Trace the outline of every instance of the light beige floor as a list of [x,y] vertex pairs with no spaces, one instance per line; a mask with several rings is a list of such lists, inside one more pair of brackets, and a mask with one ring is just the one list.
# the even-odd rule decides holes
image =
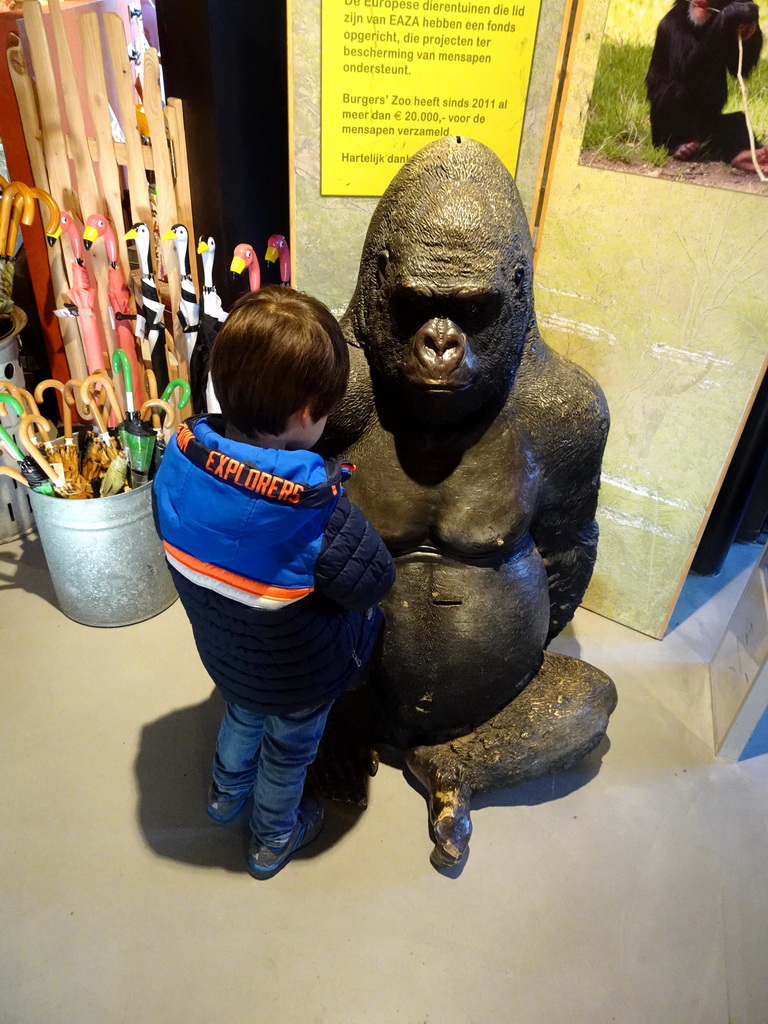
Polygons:
[[[733,765],[713,757],[707,662],[721,633],[757,550],[744,549],[720,580],[687,584],[676,628],[660,643],[581,610],[556,647],[580,655],[614,676],[621,697],[609,730],[610,746],[577,771],[477,802],[470,856],[459,878],[444,877],[430,867],[424,800],[394,768],[383,767],[372,783],[370,807],[360,817],[332,811],[322,841],[270,882],[256,883],[243,871],[243,826],[214,827],[203,812],[209,760],[221,708],[192,648],[190,631],[178,604],[152,621],[113,631],[77,626],[57,611],[38,543],[28,540],[0,547],[0,622],[4,669],[0,697],[3,838],[0,847],[0,1020],[5,1024],[208,1024],[219,1021],[309,1024],[767,1024],[768,849],[768,756]],[[718,594],[689,616],[713,589]]]

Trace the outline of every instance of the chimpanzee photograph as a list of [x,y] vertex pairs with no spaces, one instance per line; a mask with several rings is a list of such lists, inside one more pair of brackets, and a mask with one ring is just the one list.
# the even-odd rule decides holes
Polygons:
[[[646,81],[649,101],[652,139],[655,146],[663,146],[678,160],[690,160],[706,154],[745,171],[754,171],[746,118],[742,111],[722,113],[728,97],[728,74],[735,76],[739,69],[739,38],[743,49],[741,73],[746,80],[759,60],[763,37],[758,23],[759,9],[755,3],[738,0],[718,0],[720,7],[716,8],[707,0],[675,0],[673,7],[660,21]],[[763,170],[768,169],[768,148],[756,146],[756,158]]]
[[[750,0],[672,0],[657,0],[631,5],[625,0],[613,0],[610,7],[588,110],[580,160],[583,165],[743,191],[768,193],[768,184],[759,176],[768,174],[768,61],[762,56],[763,40],[758,6]],[[739,71],[747,93],[746,105],[738,79]]]

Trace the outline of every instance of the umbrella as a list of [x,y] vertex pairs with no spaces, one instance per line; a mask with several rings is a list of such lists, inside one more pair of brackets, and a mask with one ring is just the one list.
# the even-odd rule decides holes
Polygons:
[[[62,462],[58,460],[51,462],[51,453],[55,453],[56,448],[49,443],[50,434],[52,427],[49,421],[40,415],[28,414],[22,417],[18,430],[20,441],[38,467],[52,482],[58,496],[71,499],[83,499],[92,496],[92,488],[79,474],[68,478]],[[36,435],[33,431],[41,431],[45,444],[41,452]]]
[[137,419],[138,415],[135,408],[134,395],[134,386],[132,370],[128,357],[123,350],[117,350],[113,353],[112,362],[112,369],[115,374],[122,372],[124,378],[124,382],[126,397],[126,419]]
[[165,306],[160,300],[154,276],[150,250],[151,237],[149,229],[144,222],[134,224],[125,236],[126,240],[135,240],[141,269],[141,311],[136,320],[136,336],[144,339],[148,342],[152,367],[161,390],[167,386],[169,377],[165,353],[165,327],[163,317]]
[[44,392],[50,388],[54,388],[62,394],[62,404],[63,442],[55,447],[54,456],[63,466],[66,479],[68,483],[79,485],[79,465],[78,448],[73,439],[72,408],[75,404],[75,399],[73,395],[73,387],[79,387],[82,382],[71,380],[65,384],[55,379],[47,379],[40,382],[35,388],[34,397],[36,402],[42,401]]
[[230,269],[233,274],[241,274],[247,267],[249,278],[249,290],[252,292],[258,291],[261,286],[261,279],[259,263],[255,252],[251,246],[246,243],[240,243],[235,248],[231,264]]
[[15,265],[16,244],[20,220],[28,225],[33,223],[35,214],[35,204],[29,188],[21,182],[4,183],[2,198],[0,202],[0,312],[7,313],[14,304],[11,297]]
[[[24,456],[7,430],[0,424],[0,445],[17,464],[17,469],[21,474],[27,484],[35,490],[50,496],[56,495],[55,488],[48,472],[43,471],[29,456]],[[7,392],[0,392],[0,413],[5,412],[6,408],[11,408],[20,418],[25,415],[21,402],[14,396]]]
[[168,384],[162,396],[162,400],[170,403],[174,391],[179,390],[179,396],[176,402],[177,419],[181,420],[178,413],[186,407],[190,400],[191,394],[191,390],[189,384],[184,380],[180,378],[176,378]]
[[104,352],[98,322],[94,307],[95,298],[94,289],[84,262],[82,251],[82,231],[74,215],[67,211],[62,211],[60,221],[62,229],[69,238],[74,258],[71,267],[73,285],[68,294],[72,304],[66,307],[66,315],[77,316],[87,365],[90,374],[104,367]]
[[200,309],[191,274],[189,255],[189,235],[186,226],[180,223],[172,226],[172,228],[162,236],[162,240],[172,240],[177,257],[179,268],[181,292],[180,306],[177,315],[186,339],[187,347],[187,361],[191,360],[197,338],[200,316]]
[[155,437],[154,448],[152,454],[151,465],[149,469],[149,476],[152,477],[157,470],[167,448],[167,443],[164,431],[171,430],[176,426],[177,420],[176,410],[164,399],[150,399],[142,405],[141,412],[143,417],[152,407],[164,410],[166,414],[163,426],[159,426],[159,418],[155,413],[153,416]]
[[285,286],[290,286],[291,270],[290,252],[285,237],[279,234],[273,234],[268,240],[267,245],[267,249],[264,257],[266,261],[273,263],[279,259],[279,267],[281,284]]
[[87,377],[80,386],[80,397],[97,427],[97,435],[91,435],[82,461],[81,472],[87,481],[99,480],[106,472],[111,462],[120,455],[121,451],[114,438],[110,435],[107,425],[107,421],[99,407],[96,392],[97,385],[106,390],[112,409],[120,422],[123,418],[111,381],[102,373],[95,373]]
[[110,221],[100,213],[87,217],[83,238],[84,244],[87,250],[100,237],[104,238],[108,262],[108,300],[115,326],[118,348],[125,353],[128,359],[139,402],[144,399],[140,369],[132,321],[136,320],[131,298],[119,260],[116,235]]
[[219,412],[220,408],[214,394],[209,379],[209,367],[210,351],[221,324],[227,316],[213,282],[213,268],[216,249],[215,241],[211,236],[206,239],[200,237],[197,252],[201,255],[204,277],[204,285],[202,297],[202,308],[198,333],[198,339],[190,361],[190,379],[193,406],[197,412]]

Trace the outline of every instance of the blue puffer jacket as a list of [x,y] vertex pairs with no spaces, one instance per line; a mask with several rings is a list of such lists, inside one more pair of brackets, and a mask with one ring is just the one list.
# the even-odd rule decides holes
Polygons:
[[394,583],[394,563],[377,532],[349,500],[341,484],[351,470],[311,452],[261,448],[225,439],[222,417],[210,416],[187,420],[172,439],[153,484],[155,514],[171,572],[192,628],[201,660],[225,699],[261,713],[284,714],[305,709],[336,697],[356,679],[369,659],[383,616],[377,605]]

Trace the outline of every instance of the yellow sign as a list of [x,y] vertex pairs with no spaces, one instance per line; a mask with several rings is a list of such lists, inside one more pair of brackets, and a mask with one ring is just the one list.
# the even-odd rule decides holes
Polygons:
[[427,142],[444,134],[468,135],[491,146],[514,175],[516,168],[541,0],[526,0],[522,4],[457,0],[322,0],[321,195],[380,196],[400,165]]

